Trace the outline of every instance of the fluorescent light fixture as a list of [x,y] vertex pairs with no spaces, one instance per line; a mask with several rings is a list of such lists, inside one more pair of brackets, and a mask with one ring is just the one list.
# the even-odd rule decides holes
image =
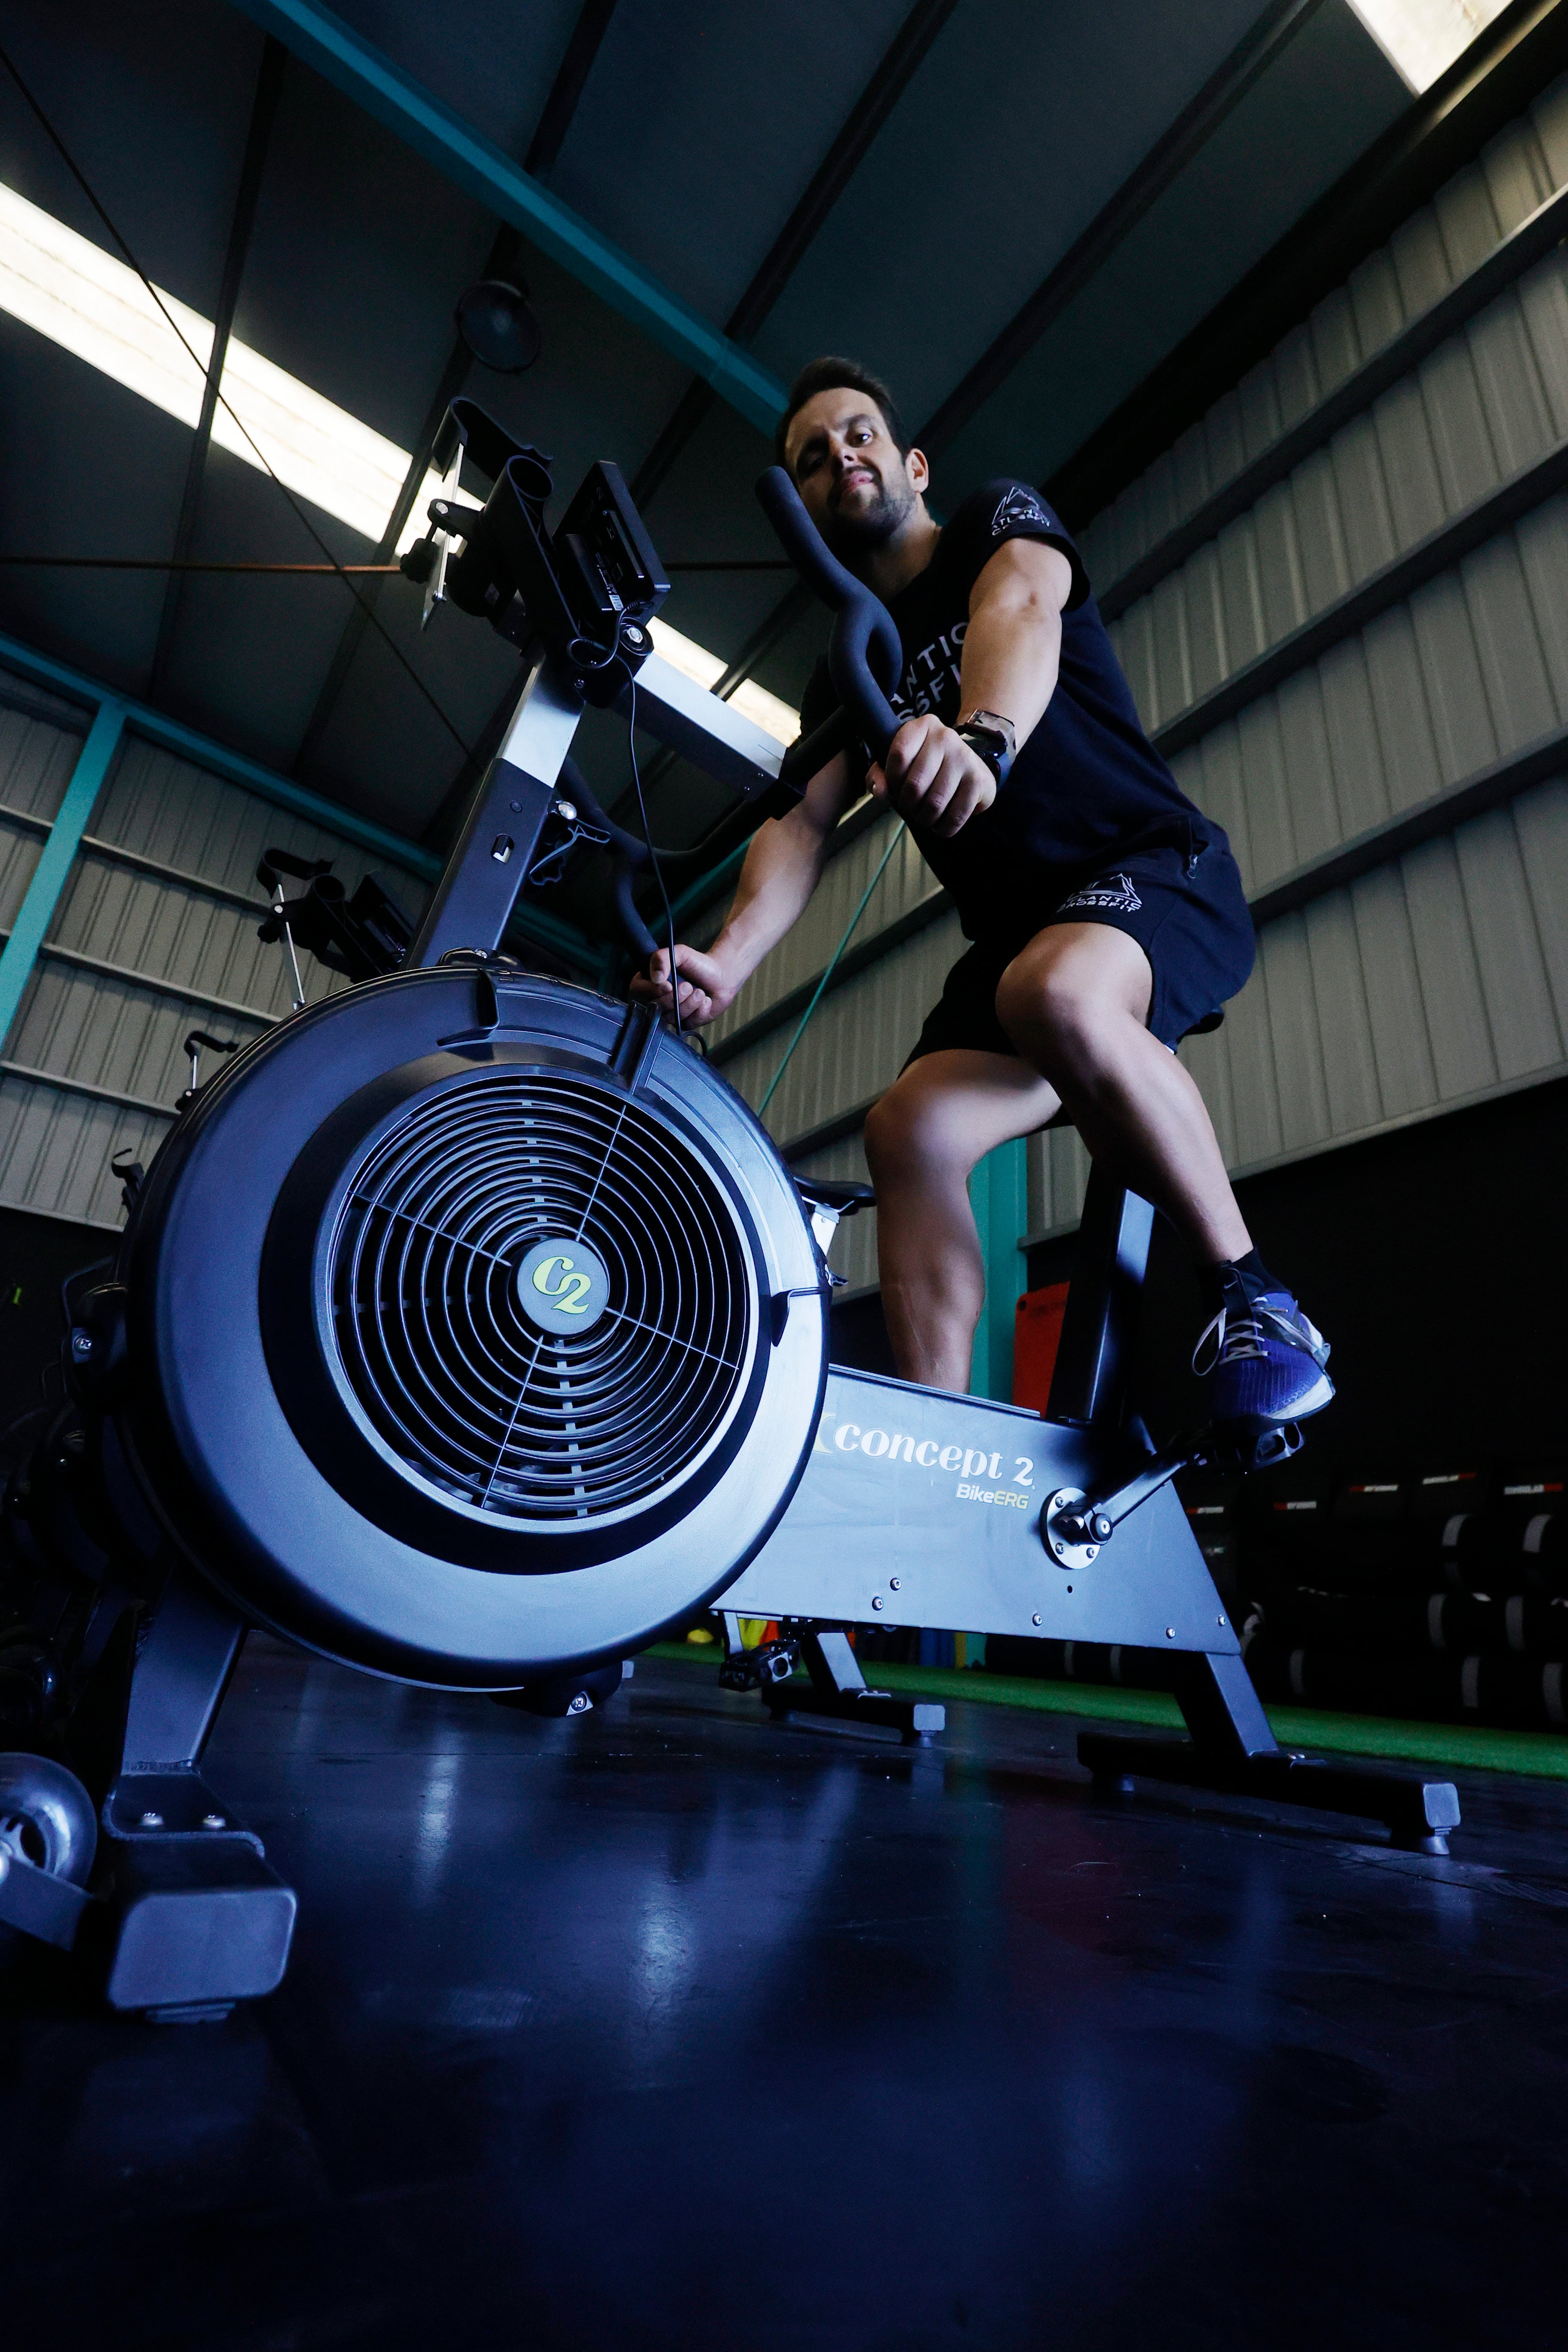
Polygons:
[[[197,423],[214,331],[212,323],[166,292],[159,293],[192,350],[187,351],[133,270],[22,197],[0,184],[0,307],[191,427]],[[374,542],[380,538],[408,469],[409,455],[231,336],[226,360],[213,441],[259,469],[262,462],[235,421],[237,415],[281,481]]]
[[[673,667],[705,688],[711,689],[724,674],[726,663],[656,616],[649,624],[656,651]],[[786,745],[801,732],[799,713],[753,680],[744,678],[726,699],[764,730]]]
[[1503,10],[1510,0],[1350,0],[1351,6],[1412,90],[1418,95],[1436,82]]
[[[198,422],[215,331],[213,323],[162,289],[159,295],[180,329],[177,334],[132,269],[0,183],[0,309],[193,429]],[[288,488],[374,543],[381,540],[407,474],[412,457],[231,335],[213,426],[214,443],[265,473],[261,456]],[[658,649],[673,665],[708,688],[724,673],[722,660],[656,618],[652,625]],[[752,680],[744,680],[733,691],[731,702],[765,730],[786,743],[799,732],[799,714]],[[400,554],[424,532],[428,502],[452,487],[428,469],[395,551]]]

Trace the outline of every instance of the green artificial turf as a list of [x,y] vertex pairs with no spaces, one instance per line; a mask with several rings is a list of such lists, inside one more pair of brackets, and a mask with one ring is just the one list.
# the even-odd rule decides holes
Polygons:
[[[1568,1739],[1558,1734],[1488,1726],[1398,1720],[1269,1705],[1266,1710],[1277,1739],[1289,1748],[1568,1780]],[[875,1685],[915,1696],[1010,1706],[1181,1731],[1184,1723],[1174,1698],[1166,1693],[1069,1682],[995,1675],[980,1669],[921,1667],[877,1662],[865,1669]],[[647,1655],[702,1666],[717,1664],[716,1648],[681,1643],[655,1644]]]

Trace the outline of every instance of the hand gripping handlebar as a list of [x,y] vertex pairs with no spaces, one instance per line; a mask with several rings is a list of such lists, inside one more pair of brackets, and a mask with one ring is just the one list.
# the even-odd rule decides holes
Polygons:
[[827,653],[828,673],[841,707],[825,721],[790,748],[782,773],[798,793],[826,761],[853,740],[861,740],[877,761],[883,760],[900,721],[888,699],[902,674],[903,650],[897,628],[879,599],[844,567],[826,547],[784,467],[766,468],[755,485],[758,500],[801,579],[833,610],[835,618]]

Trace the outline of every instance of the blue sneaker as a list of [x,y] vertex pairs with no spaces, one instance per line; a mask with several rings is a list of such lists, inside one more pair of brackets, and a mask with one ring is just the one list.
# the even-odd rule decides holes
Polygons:
[[1262,1288],[1234,1269],[1226,1275],[1224,1304],[1200,1338],[1192,1361],[1200,1377],[1212,1376],[1211,1408],[1215,1424],[1236,1426],[1255,1433],[1317,1413],[1331,1401],[1335,1390],[1325,1370],[1331,1349],[1289,1293],[1279,1287]]

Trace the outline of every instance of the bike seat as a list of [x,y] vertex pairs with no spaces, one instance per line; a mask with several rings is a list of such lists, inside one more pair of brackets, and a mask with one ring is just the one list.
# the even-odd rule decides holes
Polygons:
[[809,1210],[826,1210],[837,1219],[853,1214],[875,1203],[874,1187],[867,1181],[821,1180],[795,1177],[795,1190]]

